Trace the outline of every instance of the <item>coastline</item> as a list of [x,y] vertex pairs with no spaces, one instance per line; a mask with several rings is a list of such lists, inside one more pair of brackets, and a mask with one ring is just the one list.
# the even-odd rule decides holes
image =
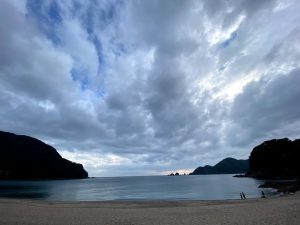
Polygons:
[[296,194],[264,199],[230,200],[196,200],[152,201],[117,201],[61,202],[56,202],[37,200],[23,200],[0,198],[0,225],[27,224],[44,224],[51,225],[62,224],[85,225],[93,224],[102,225],[114,224],[131,225],[143,224],[148,225],[160,224],[165,225],[170,224],[174,225],[179,224],[187,225],[200,224],[281,224],[293,225],[300,224],[300,193],[294,193]]

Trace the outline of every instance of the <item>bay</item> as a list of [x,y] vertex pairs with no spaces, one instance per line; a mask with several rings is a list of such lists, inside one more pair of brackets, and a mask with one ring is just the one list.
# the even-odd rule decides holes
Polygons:
[[54,180],[32,181],[0,181],[0,197],[10,198],[35,199],[54,201],[95,201],[118,200],[211,200],[240,199],[240,192],[244,192],[247,198],[256,198],[261,196],[261,190],[263,190],[267,196],[276,192],[272,189],[261,189],[257,187],[265,181],[248,178],[236,178],[231,175],[196,175],[192,176],[149,176],[115,177],[104,177],[74,180]]

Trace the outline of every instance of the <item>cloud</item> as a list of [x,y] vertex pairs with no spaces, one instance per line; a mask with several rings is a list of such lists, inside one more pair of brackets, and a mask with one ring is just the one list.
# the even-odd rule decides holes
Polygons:
[[232,108],[231,115],[233,122],[234,129],[229,134],[231,141],[235,144],[242,144],[251,142],[257,139],[261,139],[266,137],[271,138],[278,137],[285,135],[295,136],[300,130],[291,130],[292,132],[288,133],[283,129],[299,123],[300,108],[298,104],[296,104],[298,97],[299,99],[300,92],[298,85],[300,81],[300,70],[298,67],[287,74],[277,76],[277,78],[270,80],[263,79],[256,82],[252,82],[245,87],[243,93],[238,96],[234,101]]
[[294,136],[298,132],[299,110],[294,102],[300,94],[297,90],[299,59],[299,3],[295,1],[201,1],[79,1],[75,0],[61,1],[52,0],[42,1],[5,1],[0,9],[0,77],[1,129],[13,132],[35,136],[54,146],[66,157],[84,164],[92,176],[101,176],[157,174],[172,170],[191,170],[201,165],[215,163],[227,156],[246,158],[254,144],[269,137]]

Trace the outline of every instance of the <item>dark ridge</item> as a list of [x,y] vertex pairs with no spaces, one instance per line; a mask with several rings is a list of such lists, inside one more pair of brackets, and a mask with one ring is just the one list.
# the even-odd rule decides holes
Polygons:
[[249,158],[249,170],[247,173],[248,176],[263,179],[281,179],[300,178],[300,138],[292,141],[287,138],[282,139],[275,139],[263,142],[263,143],[255,147],[252,151]]
[[0,131],[0,179],[66,179],[87,178],[88,174],[84,169],[82,165],[70,161],[61,157],[55,148],[37,139],[27,136],[4,132]]
[[194,170],[190,175],[196,175],[215,174],[230,174],[245,173],[248,171],[249,167],[249,165],[248,160],[239,160],[232,158],[226,158],[224,159],[218,163],[216,165],[212,166],[207,165],[203,167],[199,167]]

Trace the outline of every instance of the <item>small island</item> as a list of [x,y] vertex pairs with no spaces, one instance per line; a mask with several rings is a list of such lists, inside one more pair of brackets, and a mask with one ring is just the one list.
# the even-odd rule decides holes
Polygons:
[[87,178],[88,174],[84,169],[82,165],[77,163],[72,162],[62,157],[52,146],[48,145],[41,141],[32,137],[5,132],[0,131],[0,179],[70,179]]

